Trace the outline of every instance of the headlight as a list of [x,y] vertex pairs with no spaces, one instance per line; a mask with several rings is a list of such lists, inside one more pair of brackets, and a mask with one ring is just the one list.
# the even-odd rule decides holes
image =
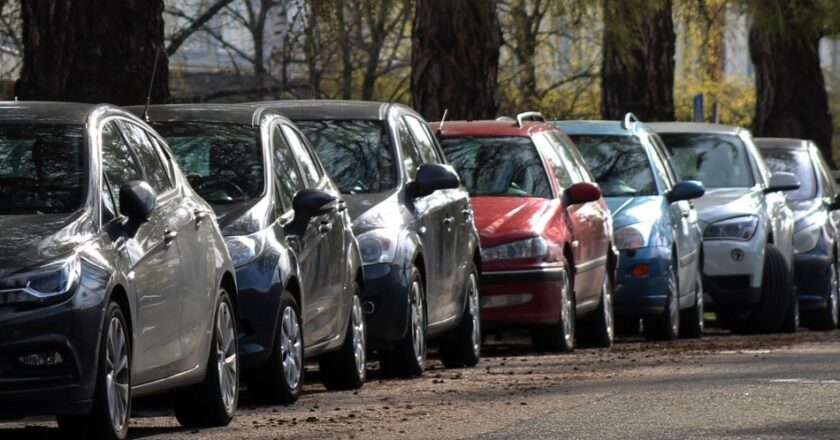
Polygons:
[[548,245],[544,238],[540,237],[535,237],[482,249],[481,254],[484,261],[519,259],[543,257],[548,254]]
[[793,242],[794,252],[797,254],[807,252],[813,249],[818,244],[824,224],[817,223],[808,226],[794,233],[793,238]]
[[232,261],[235,267],[240,267],[251,262],[262,253],[265,243],[265,235],[263,230],[259,232],[245,236],[233,236],[225,237],[225,243],[227,247]]
[[749,241],[757,231],[758,222],[758,218],[754,216],[743,216],[720,221],[712,224],[706,227],[703,234],[703,239],[714,240],[720,239],[724,240],[729,239]]
[[394,261],[396,254],[398,238],[398,232],[390,229],[375,229],[356,236],[364,264],[383,263],[389,263]]
[[648,241],[651,233],[652,223],[640,223],[623,227],[615,231],[613,236],[615,245],[619,250],[636,249],[648,246]]
[[0,280],[0,304],[6,304],[28,302],[42,303],[58,300],[66,294],[72,293],[77,286],[80,276],[80,267],[78,255],[74,255],[68,258],[47,264],[27,272],[11,275]]

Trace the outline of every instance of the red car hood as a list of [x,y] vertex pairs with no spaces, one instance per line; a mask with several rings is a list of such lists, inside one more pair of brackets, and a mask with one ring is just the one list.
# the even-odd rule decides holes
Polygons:
[[489,247],[504,243],[535,236],[540,235],[545,226],[546,221],[551,217],[550,213],[554,208],[551,200],[542,198],[508,197],[472,197],[471,202],[474,213],[474,220],[483,247]]

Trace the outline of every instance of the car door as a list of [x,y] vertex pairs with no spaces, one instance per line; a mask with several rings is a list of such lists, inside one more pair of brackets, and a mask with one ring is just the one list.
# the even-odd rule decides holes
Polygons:
[[[180,254],[178,243],[167,236],[172,205],[166,198],[158,198],[157,206],[147,221],[139,226],[134,234],[123,239],[117,248],[127,257],[129,270],[127,276],[135,295],[137,304],[133,356],[135,373],[134,382],[140,384],[167,377],[177,372],[182,353],[180,344],[181,282],[179,278]],[[118,126],[118,119],[109,119],[103,125],[101,131],[103,173],[116,206],[116,212],[119,212],[119,186],[131,181],[148,179],[141,167],[137,152],[130,148],[125,136]]]
[[[450,245],[445,242],[454,238],[454,219],[450,219],[448,198],[443,191],[436,191],[428,195],[415,198],[407,203],[409,209],[416,218],[415,228],[423,244],[424,259],[426,268],[426,301],[428,321],[429,326],[434,326],[449,317],[448,304],[451,293],[451,253],[447,251]],[[413,180],[420,165],[424,163],[423,157],[403,116],[398,116],[395,126],[407,183]]]
[[824,158],[819,150],[814,144],[810,144],[809,149],[815,169],[820,188],[820,192],[823,199],[822,202],[828,211],[827,230],[831,239],[835,241],[835,251],[837,246],[836,238],[840,224],[840,210],[834,209],[830,209],[838,197],[838,191],[833,178]]
[[[471,260],[468,238],[468,222],[472,221],[468,193],[463,187],[435,191],[438,202],[444,205],[440,207],[441,212],[445,212],[443,223],[444,240],[440,243],[440,253],[442,257],[440,274],[442,282],[446,289],[441,300],[441,320],[447,320],[459,317],[465,303],[462,297],[466,263]],[[405,115],[404,118],[423,162],[429,164],[444,164],[445,160],[426,122],[412,115]]]
[[180,340],[183,356],[180,370],[184,371],[204,361],[200,348],[206,347],[208,330],[212,322],[210,318],[215,312],[215,259],[210,257],[209,250],[211,245],[208,236],[212,227],[211,222],[207,219],[209,214],[204,206],[189,197],[183,197],[176,187],[177,182],[170,157],[166,153],[156,136],[136,123],[122,121],[121,125],[130,145],[136,152],[142,168],[159,197],[165,201],[164,207],[169,210],[169,235],[174,234],[180,254],[179,274],[182,298],[180,325]]
[[[327,231],[320,226],[321,219],[316,217],[309,220],[302,231],[287,231],[287,240],[296,251],[299,265],[303,297],[301,311],[305,343],[308,348],[328,340],[331,333],[331,316],[327,313],[330,308],[331,296],[327,274],[330,269],[328,245],[325,235]],[[291,142],[299,142],[295,136],[287,137],[291,132],[279,122],[272,131],[273,165],[276,179],[280,182],[279,188],[286,198],[292,200],[297,192],[313,185],[313,177],[304,175],[307,171],[298,161],[300,157],[298,151],[292,150]],[[291,220],[291,216],[284,216],[282,222],[287,223]]]

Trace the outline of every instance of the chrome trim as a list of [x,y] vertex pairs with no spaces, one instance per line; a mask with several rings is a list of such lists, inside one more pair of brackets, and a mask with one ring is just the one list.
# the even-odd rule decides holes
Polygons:
[[607,255],[601,257],[593,259],[584,263],[579,264],[575,265],[575,268],[578,273],[585,272],[595,269],[606,264],[607,260]]

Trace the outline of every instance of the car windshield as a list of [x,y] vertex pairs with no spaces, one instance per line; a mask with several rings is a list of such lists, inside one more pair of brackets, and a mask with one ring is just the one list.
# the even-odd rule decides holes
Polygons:
[[673,166],[683,180],[699,180],[708,188],[748,188],[755,184],[746,147],[741,139],[735,135],[707,134],[664,133],[660,135],[671,153]]
[[308,138],[325,169],[343,194],[377,193],[384,192],[394,188],[396,183],[394,158],[388,133],[383,122],[375,120],[325,120],[321,121],[294,121]]
[[507,196],[551,198],[550,186],[543,163],[533,142],[527,137],[461,137],[445,139],[442,145],[447,158],[457,171],[464,185],[472,196]]
[[85,130],[83,125],[9,124],[0,125],[0,214],[40,214],[69,213],[77,210],[82,206],[87,180],[87,154],[84,146]]
[[642,145],[637,137],[626,135],[569,135],[580,151],[605,197],[638,196],[645,196],[656,195],[657,191],[649,159]]
[[796,190],[784,192],[789,200],[809,200],[816,197],[816,178],[815,171],[810,159],[808,152],[804,150],[799,150],[777,149],[771,150],[763,149],[762,155],[769,169],[773,172],[787,172],[795,174],[800,182],[800,187]]
[[211,123],[177,122],[153,123],[154,128],[166,139],[187,179],[200,196],[211,203],[217,204],[241,202],[260,197],[265,192],[264,164],[260,142],[259,128],[242,125]]

